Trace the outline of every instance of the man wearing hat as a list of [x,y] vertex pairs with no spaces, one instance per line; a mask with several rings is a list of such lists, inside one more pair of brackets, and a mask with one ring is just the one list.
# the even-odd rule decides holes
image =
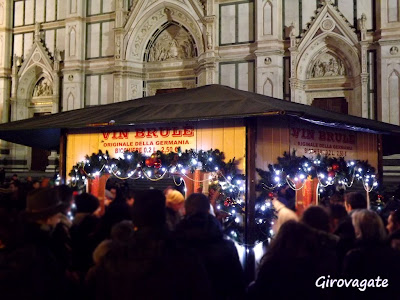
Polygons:
[[27,206],[25,212],[22,213],[23,224],[21,232],[21,243],[8,257],[6,266],[2,266],[3,270],[7,269],[7,276],[3,277],[0,271],[0,288],[2,295],[2,299],[63,299],[65,292],[65,270],[61,267],[63,264],[58,258],[56,245],[52,239],[52,233],[55,227],[60,222],[60,215],[65,206],[54,189],[33,190],[27,197]]

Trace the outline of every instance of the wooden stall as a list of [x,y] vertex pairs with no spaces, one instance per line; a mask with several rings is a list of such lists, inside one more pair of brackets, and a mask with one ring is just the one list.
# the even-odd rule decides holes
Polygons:
[[[312,107],[218,85],[210,85],[176,93],[160,95],[118,103],[87,108],[0,125],[0,138],[11,142],[48,149],[58,149],[60,156],[60,175],[65,180],[69,172],[76,163],[84,160],[85,156],[100,151],[108,151],[110,157],[118,157],[126,151],[137,151],[145,155],[150,155],[159,149],[164,153],[177,151],[178,147],[185,149],[203,150],[218,149],[224,152],[226,160],[236,159],[238,168],[245,176],[245,194],[244,245],[246,245],[246,271],[250,279],[254,274],[254,254],[252,246],[255,242],[256,223],[255,218],[256,185],[259,179],[255,168],[265,169],[286,152],[296,151],[297,155],[312,157],[318,155],[336,157],[343,157],[347,160],[368,160],[369,164],[378,169],[382,151],[381,136],[400,135],[400,127],[371,120],[330,112]],[[311,183],[296,195],[303,209],[316,201],[313,197],[315,188]],[[100,198],[104,196],[104,189],[106,177],[93,184],[91,188]],[[203,176],[197,170],[187,183],[189,193],[197,188],[195,182]]]

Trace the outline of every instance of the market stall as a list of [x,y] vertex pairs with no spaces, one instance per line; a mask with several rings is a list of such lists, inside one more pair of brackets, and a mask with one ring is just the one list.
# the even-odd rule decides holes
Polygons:
[[[334,184],[350,186],[354,180],[361,180],[367,193],[378,184],[382,146],[382,138],[400,134],[400,127],[362,118],[334,113],[312,107],[218,85],[211,85],[184,91],[71,111],[0,125],[0,138],[11,142],[51,149],[58,149],[60,154],[60,176],[72,184],[86,180],[99,197],[105,196],[101,193],[108,175],[122,178],[146,178],[157,181],[164,176],[179,176],[184,179],[188,194],[199,190],[207,192],[206,187],[211,184],[219,185],[222,197],[218,208],[227,213],[227,233],[245,247],[246,264],[249,274],[254,271],[254,246],[269,239],[270,215],[264,216],[270,204],[267,199],[257,197],[257,186],[271,191],[283,185],[289,185],[296,193],[298,209],[303,209],[308,205],[318,203],[318,192],[322,187]],[[286,158],[277,160],[286,153]]]

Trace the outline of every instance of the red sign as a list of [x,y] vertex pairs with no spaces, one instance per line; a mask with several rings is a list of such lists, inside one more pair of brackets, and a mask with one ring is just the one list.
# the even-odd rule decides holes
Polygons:
[[296,150],[296,154],[299,156],[305,155],[306,156],[314,156],[318,154],[325,156],[342,157],[353,159],[356,155],[357,150],[356,133],[354,132],[338,130],[332,130],[324,127],[312,126],[299,126],[295,125],[290,128],[290,144],[291,150]]
[[180,148],[184,150],[192,148],[196,149],[196,131],[194,127],[190,125],[184,126],[156,126],[136,128],[133,130],[106,131],[101,133],[99,147],[103,151],[108,151],[111,156],[117,156],[127,151],[132,152],[137,151],[141,153],[149,155],[157,151],[161,151],[165,153],[172,152],[177,152]]

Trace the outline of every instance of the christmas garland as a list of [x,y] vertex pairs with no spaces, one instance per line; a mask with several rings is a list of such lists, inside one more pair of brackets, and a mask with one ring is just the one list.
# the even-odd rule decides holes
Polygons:
[[88,179],[93,179],[104,174],[109,174],[122,180],[131,179],[147,178],[148,180],[157,181],[167,177],[185,177],[193,181],[195,181],[186,174],[199,170],[208,173],[208,177],[204,179],[201,183],[210,182],[209,188],[217,193],[216,200],[217,212],[223,220],[225,233],[238,242],[243,242],[244,236],[244,214],[245,176],[239,172],[235,158],[226,163],[224,153],[217,149],[205,151],[196,151],[190,148],[190,150],[166,153],[158,151],[149,157],[137,152],[125,152],[120,158],[111,158],[108,153],[100,151],[91,155],[86,155],[85,160],[74,165],[69,174],[70,178],[70,184],[77,189],[82,189],[86,184]]
[[344,188],[352,186],[355,180],[361,180],[366,191],[370,192],[378,186],[377,178],[375,173],[375,169],[366,161],[357,160],[355,161],[345,161],[344,158],[324,157],[318,156],[313,159],[304,156],[298,157],[294,151],[291,155],[285,151],[283,157],[278,157],[278,164],[268,165],[268,170],[256,169],[261,178],[258,184],[258,190],[267,190],[274,191],[287,184],[295,191],[303,186],[307,178],[318,178],[319,186],[323,188],[334,185]]

